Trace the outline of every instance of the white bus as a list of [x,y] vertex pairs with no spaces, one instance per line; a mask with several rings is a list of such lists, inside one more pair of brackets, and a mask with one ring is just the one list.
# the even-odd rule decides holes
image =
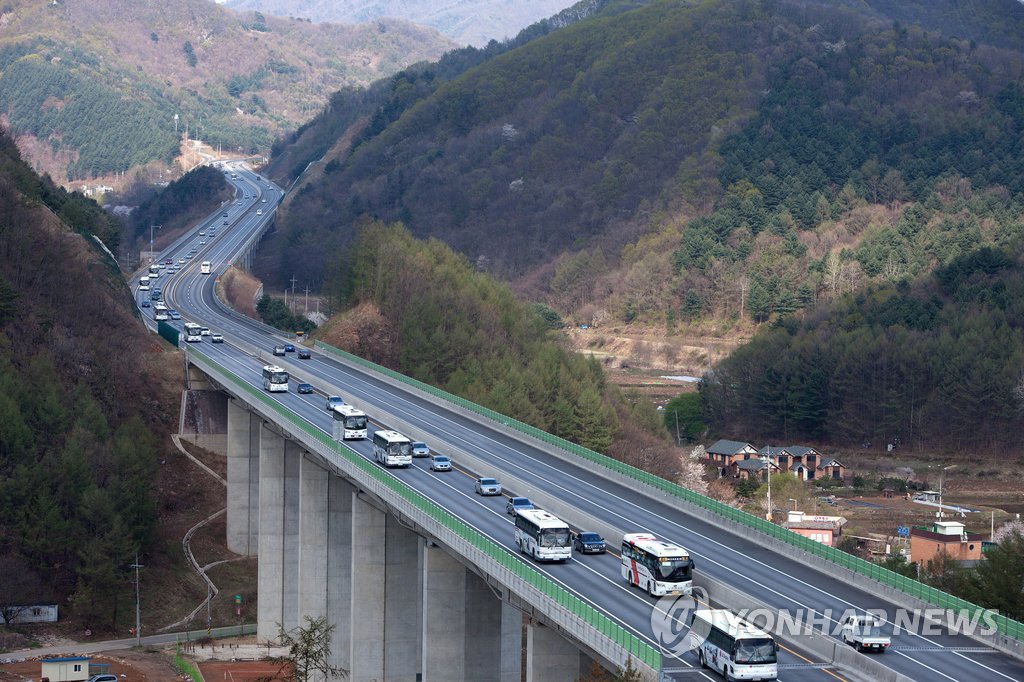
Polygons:
[[691,616],[689,637],[702,667],[710,667],[723,675],[728,680],[775,680],[778,674],[777,659],[778,647],[771,635],[755,627],[732,612],[722,609],[695,610]]
[[206,275],[211,274],[211,261],[202,261],[200,268],[200,273]]
[[572,551],[570,530],[567,524],[547,511],[535,509],[519,510],[515,517],[515,541],[520,551],[531,556],[537,561],[562,561],[570,559]]
[[262,372],[264,389],[271,392],[288,392],[289,373],[284,369],[275,365],[268,365],[263,367]]
[[201,326],[197,324],[189,322],[184,323],[184,337],[186,342],[202,342]]
[[150,288],[150,278],[146,276],[142,276],[139,281],[139,291],[148,291]]
[[651,596],[690,594],[692,589],[692,575],[694,564],[685,548],[659,540],[652,535],[643,533],[624,534],[621,555],[621,576],[633,585],[646,589]]
[[167,321],[169,318],[168,309],[164,303],[158,302],[153,306],[154,312],[154,319],[157,321]]
[[367,417],[365,413],[352,405],[342,404],[334,407],[332,412],[334,420],[334,436],[336,440],[342,440],[365,439],[367,435]]
[[150,279],[154,279],[159,277],[160,273],[160,268],[159,264],[150,265],[148,270]]
[[386,467],[408,467],[412,465],[411,440],[405,436],[395,431],[383,430],[377,430],[372,437],[375,460]]

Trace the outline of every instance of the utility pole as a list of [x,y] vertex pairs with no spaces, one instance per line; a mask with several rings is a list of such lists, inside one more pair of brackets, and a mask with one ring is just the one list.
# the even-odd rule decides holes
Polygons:
[[309,285],[307,284],[305,288],[304,314],[308,314],[308,303]]
[[292,306],[294,307],[295,303],[294,298],[295,300],[295,287],[297,282],[297,278],[293,275],[291,279],[292,289],[291,287],[292,299]]
[[139,569],[143,567],[138,561],[138,555],[136,551],[135,562],[130,567],[135,569],[136,597],[136,625],[135,630],[136,646],[141,646],[140,601],[139,578]]

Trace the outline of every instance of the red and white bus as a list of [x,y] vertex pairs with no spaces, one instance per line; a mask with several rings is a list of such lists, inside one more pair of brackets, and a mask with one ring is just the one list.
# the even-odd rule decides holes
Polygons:
[[692,576],[694,564],[687,549],[659,540],[652,535],[643,533],[624,534],[621,555],[622,577],[632,585],[646,589],[651,596],[690,594],[692,590]]

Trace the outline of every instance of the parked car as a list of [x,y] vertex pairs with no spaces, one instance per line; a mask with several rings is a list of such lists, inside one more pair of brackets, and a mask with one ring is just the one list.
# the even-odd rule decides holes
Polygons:
[[87,682],[119,682],[117,676],[113,674],[98,674],[92,676],[88,678]]
[[475,487],[475,493],[486,496],[497,495],[501,495],[502,491],[502,486],[495,478],[476,478]]
[[452,469],[451,461],[447,456],[434,454],[431,458],[430,467],[431,471],[451,471]]
[[300,348],[297,353],[298,359],[311,359],[311,353],[309,349]]
[[333,411],[334,407],[345,404],[343,400],[340,396],[334,395],[328,395],[326,399],[326,409],[329,413]]
[[223,343],[224,339],[223,335],[219,333],[211,333],[211,343]]
[[277,345],[273,347],[273,356],[285,356],[285,347],[282,345]]
[[510,497],[506,505],[506,512],[514,517],[519,511],[529,510],[535,508],[532,502],[527,497]]
[[597,532],[581,531],[572,535],[573,549],[581,553],[605,553],[607,548],[604,540]]
[[297,393],[302,394],[313,394],[314,390],[312,385],[308,383],[298,383],[297,386]]
[[422,442],[414,442],[411,444],[412,454],[413,457],[428,457],[431,453],[429,448],[426,443]]

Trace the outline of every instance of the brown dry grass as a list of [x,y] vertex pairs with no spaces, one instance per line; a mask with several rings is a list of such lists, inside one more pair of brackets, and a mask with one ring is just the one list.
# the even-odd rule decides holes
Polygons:
[[250,273],[233,266],[218,279],[218,294],[235,310],[254,319],[258,319],[255,307],[256,295],[262,285],[260,281]]

